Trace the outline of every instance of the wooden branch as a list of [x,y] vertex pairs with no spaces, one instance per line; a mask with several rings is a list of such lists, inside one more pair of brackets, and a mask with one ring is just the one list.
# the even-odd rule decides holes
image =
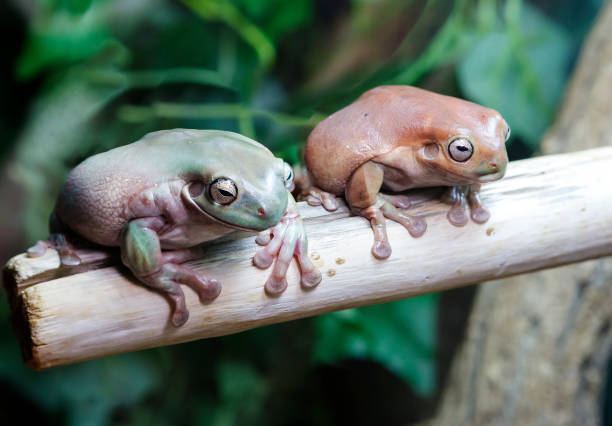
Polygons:
[[94,269],[65,276],[73,270],[58,268],[57,253],[51,252],[41,259],[29,259],[23,255],[16,256],[5,266],[5,284],[9,290],[14,322],[19,333],[26,362],[33,368],[42,369],[118,353],[234,333],[252,328],[342,309],[388,301],[601,256],[612,254],[612,147],[569,154],[536,158],[511,163],[506,179],[483,186],[483,200],[491,211],[491,220],[483,226],[471,223],[461,229],[450,225],[445,217],[449,207],[432,200],[420,203],[413,212],[427,216],[428,230],[422,238],[414,239],[397,223],[387,222],[393,255],[382,262],[371,257],[372,233],[365,218],[350,216],[345,208],[333,214],[301,204],[310,241],[311,257],[323,273],[323,282],[311,292],[300,289],[295,263],[289,271],[289,289],[277,299],[264,295],[263,285],[270,271],[261,271],[250,265],[256,246],[252,237],[237,236],[232,240],[210,246],[204,258],[190,263],[199,273],[222,281],[223,289],[218,299],[206,305],[200,304],[194,292],[185,287],[190,319],[183,327],[175,328],[168,324],[169,304],[162,295],[137,284],[124,269],[101,267],[112,261],[107,253],[87,252],[85,265]]

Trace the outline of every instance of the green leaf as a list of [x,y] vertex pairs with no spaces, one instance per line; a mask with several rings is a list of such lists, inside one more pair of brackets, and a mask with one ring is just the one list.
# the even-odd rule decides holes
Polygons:
[[267,67],[274,62],[276,51],[275,47],[266,35],[262,32],[260,28],[252,22],[233,4],[228,1],[220,0],[182,0],[187,6],[204,19],[214,21],[222,21],[236,32],[247,43],[254,49],[262,66]]
[[533,148],[537,148],[540,138],[552,120],[566,80],[568,63],[571,51],[571,41],[563,29],[528,4],[523,4],[519,10],[520,2],[511,2],[516,5],[515,9],[508,7],[508,23],[505,30],[483,33],[473,45],[471,50],[460,63],[458,69],[458,79],[463,92],[471,99],[486,106],[497,109],[506,119],[512,129],[513,134],[521,137]]
[[81,14],[87,11],[87,9],[92,5],[92,0],[62,0],[61,3],[62,6],[71,13],[76,15]]
[[105,10],[103,5],[89,8],[84,14],[74,15],[66,11],[57,11],[44,19],[40,20],[34,24],[22,53],[18,61],[16,72],[18,77],[24,79],[32,77],[44,69],[73,63],[87,59],[109,46],[118,43],[109,33],[102,22],[105,16]]
[[315,361],[331,363],[350,357],[377,360],[411,384],[417,393],[427,396],[433,393],[435,385],[435,366],[434,361],[437,306],[437,295],[432,294],[364,308],[347,310],[321,316],[315,319],[317,338],[314,350]]
[[237,0],[233,2],[246,12],[244,13],[252,18],[264,31],[272,40],[278,40],[287,33],[297,30],[306,24],[312,17],[314,4],[312,0],[294,0],[290,1],[282,0]]

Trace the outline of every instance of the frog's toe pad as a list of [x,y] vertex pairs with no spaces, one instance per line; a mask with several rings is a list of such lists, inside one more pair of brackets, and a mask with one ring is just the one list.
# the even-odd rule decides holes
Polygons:
[[282,294],[286,289],[288,285],[286,278],[278,279],[271,277],[265,282],[265,291],[267,295],[272,296],[278,296]]
[[488,210],[482,207],[477,207],[471,210],[471,217],[474,222],[481,224],[487,222],[490,217],[490,214]]
[[462,226],[466,225],[468,221],[468,217],[464,209],[460,207],[453,206],[449,211],[447,215],[449,222],[453,225],[458,226]]
[[253,264],[257,267],[261,269],[266,269],[271,266],[274,260],[274,256],[268,253],[265,249],[260,249],[262,250],[257,251],[253,259]]
[[222,286],[218,280],[214,279],[207,279],[206,284],[199,292],[199,297],[201,302],[209,302],[217,298],[221,292]]
[[186,323],[189,317],[189,312],[186,310],[175,310],[171,317],[171,322],[174,327],[180,327]]
[[376,241],[373,246],[372,249],[372,253],[375,258],[380,259],[386,259],[391,255],[392,251],[390,244],[386,241]]
[[72,253],[67,253],[69,254],[62,254],[61,257],[61,264],[67,266],[76,266],[80,265],[81,261],[81,260],[77,255]]
[[49,245],[47,242],[43,241],[38,241],[35,245],[27,249],[27,256],[32,258],[39,257],[45,254],[46,251]]
[[322,201],[318,198],[314,196],[310,195],[306,197],[306,200],[308,205],[313,206],[320,206],[322,205]]
[[427,224],[425,219],[421,217],[416,216],[411,218],[411,222],[407,228],[411,236],[417,238],[422,236],[425,232],[427,228]]
[[335,196],[330,194],[322,197],[322,203],[324,208],[328,211],[333,212],[331,211],[336,211],[339,207],[339,203],[336,197]]
[[322,280],[322,276],[319,270],[315,269],[313,271],[302,273],[301,280],[301,284],[302,288],[307,289],[311,289],[317,286]]
[[256,244],[263,246],[268,245],[271,240],[272,235],[270,231],[269,230],[259,233],[255,240]]

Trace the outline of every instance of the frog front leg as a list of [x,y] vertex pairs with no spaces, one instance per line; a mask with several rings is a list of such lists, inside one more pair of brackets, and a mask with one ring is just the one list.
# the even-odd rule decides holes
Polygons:
[[468,221],[467,209],[470,209],[470,216],[474,222],[481,224],[486,222],[490,218],[490,213],[483,205],[480,196],[480,184],[474,184],[470,185],[466,185],[450,187],[442,194],[442,201],[452,205],[447,215],[449,222],[456,226],[464,226]]
[[189,267],[178,264],[195,257],[199,250],[198,246],[193,248],[162,252],[159,239],[155,229],[160,226],[161,218],[144,218],[131,221],[124,226],[121,236],[121,260],[132,272],[137,279],[148,286],[163,292],[172,300],[174,304],[170,322],[177,327],[183,325],[187,320],[189,315],[185,301],[185,296],[179,284],[189,285],[198,295],[201,302],[207,302],[215,299],[221,291],[221,284],[216,280],[203,278]]
[[295,255],[301,274],[300,282],[303,289],[310,289],[316,287],[322,279],[321,273],[312,262],[308,256],[308,243],[306,233],[294,198],[289,194],[287,209],[284,215],[276,226],[260,233],[256,240],[257,244],[264,246],[255,255],[253,259],[254,265],[262,269],[266,269],[276,260],[273,270],[264,287],[267,294],[274,296],[282,294],[287,287],[286,274],[291,260]]
[[379,259],[385,259],[389,257],[392,251],[387,236],[385,218],[393,220],[404,226],[413,238],[423,236],[427,226],[425,221],[422,217],[408,215],[396,208],[379,193],[384,181],[384,171],[381,165],[371,162],[367,162],[358,168],[353,174],[347,183],[345,195],[348,202],[352,209],[369,220],[374,234],[374,244],[372,248],[372,254]]

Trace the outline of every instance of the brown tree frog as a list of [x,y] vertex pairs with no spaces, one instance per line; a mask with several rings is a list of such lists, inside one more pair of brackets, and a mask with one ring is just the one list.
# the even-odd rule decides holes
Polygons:
[[335,210],[339,204],[335,196],[344,195],[349,205],[356,213],[369,219],[374,235],[373,255],[381,260],[391,255],[391,248],[386,235],[385,217],[403,225],[413,237],[420,237],[427,229],[424,218],[409,215],[401,209],[409,207],[411,199],[405,195],[381,195],[381,189],[396,193],[419,187],[448,186],[442,198],[453,205],[447,216],[452,225],[463,226],[468,222],[467,207],[471,208],[471,217],[474,222],[483,223],[489,219],[489,212],[483,207],[479,196],[480,184],[503,178],[508,160],[505,145],[510,133],[508,125],[497,111],[463,100],[408,86],[381,86],[368,91],[351,104],[328,117],[316,126],[309,136],[305,150],[305,162],[313,185],[300,195],[312,205],[322,205],[329,210]]
[[234,230],[262,231],[256,242],[264,246],[254,257],[255,266],[266,268],[277,258],[273,271],[265,285],[266,293],[273,295],[282,293],[288,284],[284,275],[294,254],[301,269],[301,283],[304,288],[312,288],[321,281],[321,274],[307,256],[307,239],[297,206],[290,192],[293,185],[292,167],[276,157],[264,146],[244,136],[226,131],[175,129],[150,133],[138,141],[91,157],[75,168],[68,176],[59,195],[52,219],[51,236],[28,250],[29,256],[35,257],[43,254],[48,247],[57,248],[63,265],[76,265],[81,261],[65,237],[65,227],[88,240],[101,245],[120,247],[122,261],[139,281],[168,295],[173,302],[172,324],[179,327],[188,320],[188,312],[180,283],[192,287],[202,302],[214,300],[222,290],[218,280],[203,277],[182,263],[202,254],[201,243],[213,240]]

